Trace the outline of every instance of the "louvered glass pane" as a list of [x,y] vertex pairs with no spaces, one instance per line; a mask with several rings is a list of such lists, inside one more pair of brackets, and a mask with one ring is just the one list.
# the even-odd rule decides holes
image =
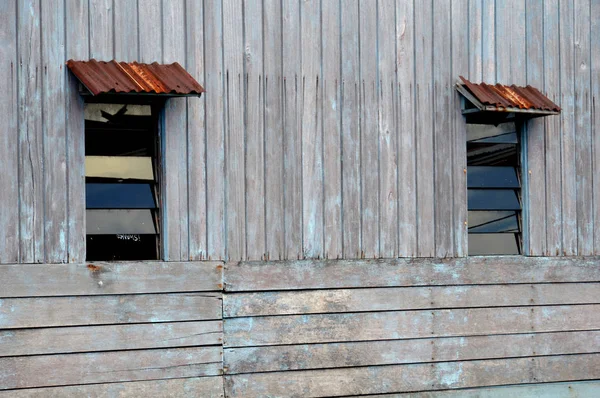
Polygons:
[[516,234],[508,233],[510,234],[468,234],[468,255],[516,255],[520,254]]
[[516,169],[513,167],[485,166],[469,166],[467,169],[467,184],[468,188],[519,188],[520,184],[517,175]]
[[156,239],[156,235],[139,235],[124,234],[120,235],[86,235],[86,249],[88,261],[121,261],[144,260],[154,260],[158,259]]
[[518,146],[514,144],[467,144],[467,166],[510,166],[517,167],[519,163]]
[[518,233],[519,231],[518,217],[517,212],[511,211],[468,211],[468,233],[506,233],[510,232],[514,233]]
[[480,124],[467,124],[467,143],[509,143],[516,144],[518,140],[515,123],[502,123],[497,126]]
[[156,234],[154,223],[151,210],[86,210],[86,235],[92,235],[129,234]]
[[153,196],[151,184],[123,184],[116,183],[112,184],[96,183],[86,183],[86,208],[91,209],[148,209],[155,208],[156,204]]
[[468,189],[468,210],[520,210],[521,207],[517,195],[515,191],[511,190],[489,189],[484,190],[480,189]]
[[125,179],[154,180],[153,166],[151,157],[130,157],[108,156],[86,156],[85,161],[85,165],[86,177]]

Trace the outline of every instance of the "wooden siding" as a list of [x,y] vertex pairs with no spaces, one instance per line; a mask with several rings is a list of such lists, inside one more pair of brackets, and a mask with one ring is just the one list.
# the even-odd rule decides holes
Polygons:
[[600,290],[597,258],[577,259],[500,257],[474,258],[466,260],[410,260],[253,262],[227,264],[225,269],[224,322],[225,396],[346,396],[416,392],[425,396],[488,396],[560,394],[565,391],[580,391],[581,396],[591,396],[596,383],[552,384],[455,391],[448,390],[476,387],[600,379],[600,319],[597,315]]
[[242,0],[214,1],[107,0],[75,1],[6,0],[2,5],[0,78],[5,88],[0,107],[3,117],[1,156],[0,263],[39,263],[82,262],[85,258],[85,234],[82,101],[63,63],[70,58],[154,62],[181,62],[208,90],[201,99],[170,99],[164,112],[164,259],[174,261],[213,259],[241,260],[323,258],[453,257],[466,255],[465,125],[453,85],[460,73],[472,80],[536,85],[563,108],[562,114],[529,122],[527,136],[526,248],[529,255],[591,255],[600,253],[598,159],[599,43],[596,39],[600,8],[593,0],[508,1],[495,4],[480,0],[406,1],[275,1],[256,6]]

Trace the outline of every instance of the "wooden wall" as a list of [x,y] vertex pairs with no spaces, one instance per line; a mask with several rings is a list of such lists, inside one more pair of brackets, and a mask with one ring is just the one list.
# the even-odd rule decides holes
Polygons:
[[533,255],[588,255],[600,253],[600,176],[600,129],[597,114],[600,85],[600,47],[600,4],[593,0],[508,0],[500,2],[477,0],[280,1],[204,0],[5,0],[0,6],[0,78],[2,82],[0,152],[0,226],[0,263],[81,262],[85,259],[82,104],[73,78],[63,64],[69,58],[153,62],[180,62],[208,89],[204,98],[170,100],[165,110],[166,145],[165,259],[173,261],[207,259],[250,259],[446,257],[466,255],[465,127],[453,85],[461,74],[475,81],[534,84],[562,106],[562,115],[536,120],[528,125],[527,253]]

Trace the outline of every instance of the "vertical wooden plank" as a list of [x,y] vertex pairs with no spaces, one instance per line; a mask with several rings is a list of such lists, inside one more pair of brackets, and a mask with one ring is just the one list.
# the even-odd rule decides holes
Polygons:
[[283,85],[283,118],[284,132],[284,194],[285,246],[284,259],[297,259],[303,257],[302,244],[303,221],[302,216],[302,170],[301,143],[302,131],[300,127],[301,121],[299,108],[300,104],[299,90],[302,86],[302,78],[300,74],[301,55],[300,50],[300,15],[299,2],[294,0],[282,0],[282,22],[285,27],[282,31],[282,64],[284,80]]
[[[67,194],[68,212],[68,262],[84,262],[86,253],[85,240],[86,223],[85,210],[85,142],[84,103],[78,89],[79,81],[71,74],[67,73],[66,114],[67,156],[67,182],[68,190]],[[89,58],[89,40],[88,7],[78,0],[67,0],[65,4],[66,10],[66,59],[84,60]]]
[[223,57],[225,76],[225,139],[226,179],[225,183],[226,201],[226,226],[227,258],[231,260],[240,260],[246,258],[245,190],[244,137],[243,98],[244,93],[243,80],[243,9],[241,0],[226,0],[223,4]]
[[244,54],[244,64],[245,101],[244,105],[245,119],[246,164],[245,171],[246,197],[247,259],[262,259],[267,250],[265,239],[265,199],[267,206],[271,205],[265,197],[265,159],[264,146],[265,142],[264,131],[264,102],[263,47],[263,10],[262,3],[244,1],[244,29],[245,33]]
[[590,0],[575,0],[574,17],[574,38],[575,48],[574,53],[575,63],[575,131],[576,141],[575,154],[577,175],[576,182],[577,196],[576,194],[577,217],[578,255],[593,255],[594,228],[593,211],[593,204],[592,147],[591,122],[591,103],[590,44],[591,40],[590,33]]
[[[114,58],[114,36],[113,13],[113,0],[89,0],[90,46],[90,57],[100,61],[108,61]],[[152,28],[157,30],[157,24]]]
[[[453,181],[454,215],[453,221],[454,233],[454,252],[457,257],[467,256],[468,228],[466,168],[466,150],[466,123],[461,111],[460,96],[457,92],[453,92],[451,99],[451,114],[453,129]],[[452,71],[451,78],[456,80],[460,76],[469,75],[469,43],[468,0],[453,0],[451,11]]]
[[593,164],[593,172],[594,222],[594,255],[600,255],[600,41],[594,38],[600,37],[600,2],[592,0],[590,12],[591,29],[590,27],[591,63],[591,72],[592,124],[593,156],[592,160]]
[[[167,101],[164,110],[164,130],[161,138],[164,145],[163,155],[164,177],[162,182],[163,198],[163,256],[165,260],[174,261],[189,260],[188,200],[187,145],[186,101],[182,98],[174,98]],[[163,63],[169,63],[177,62],[185,66],[186,62],[184,4],[184,0],[173,0],[163,3],[162,16],[162,24],[164,45],[163,52]]]
[[138,22],[139,30],[138,34],[139,56],[139,61],[146,63],[155,62],[162,58],[162,29],[158,28],[161,24],[161,0],[144,0],[138,2]]
[[[545,125],[546,181],[546,255],[553,256],[559,256],[562,251],[561,226],[562,209],[561,202],[561,172],[560,167],[561,163],[560,146],[560,116],[550,116],[544,118]],[[559,0],[544,1],[544,85],[547,96],[556,103],[560,105],[560,81],[559,24]]]
[[[527,126],[525,138],[527,142],[525,146],[527,151],[527,163],[523,172],[527,172],[527,192],[524,196],[527,202],[522,205],[527,208],[526,212],[527,216],[525,227],[529,231],[524,235],[529,237],[524,247],[529,250],[524,254],[533,255],[543,255],[546,250],[545,246],[546,242],[546,216],[545,201],[546,197],[545,176],[545,144],[544,121],[540,119],[534,119],[527,122]],[[526,32],[527,54],[527,84],[543,89],[543,6],[541,0],[527,0],[526,9],[527,28]]]
[[0,224],[2,228],[0,232],[0,263],[15,263],[19,261],[19,197],[18,118],[17,59],[17,1],[5,1],[0,4],[0,60],[0,86],[4,88],[3,98],[0,102],[0,113],[3,117],[3,127],[0,133],[0,165],[3,171],[0,175],[0,204]]
[[559,0],[560,61],[561,116],[561,159],[562,181],[562,237],[563,255],[569,256],[577,254],[577,216],[576,193],[575,142],[575,116],[574,111],[575,107],[574,94],[574,62],[573,29],[574,17],[573,0]]
[[342,119],[341,123],[342,137],[342,169],[343,193],[342,197],[343,241],[343,258],[360,258],[361,252],[361,192],[360,175],[361,163],[360,154],[361,146],[359,108],[359,95],[360,91],[359,78],[359,21],[358,2],[345,3],[341,9],[341,23],[342,91]]
[[496,48],[495,44],[496,42],[495,29],[496,25],[495,20],[495,10],[496,2],[484,0],[482,2],[482,80],[488,83],[496,83],[496,58],[495,54]]
[[41,33],[40,28],[40,1],[18,2],[18,55],[19,69],[18,73],[19,107],[19,173],[20,263],[37,263],[44,262],[44,207],[42,107]]
[[323,258],[323,253],[323,158],[322,112],[321,105],[322,92],[321,83],[322,76],[321,71],[321,14],[320,1],[305,1],[300,3],[302,74],[302,112],[301,116],[302,156],[303,253],[306,258]]
[[[191,260],[201,260],[207,258],[206,195],[206,143],[205,106],[206,102],[205,95],[201,98],[187,98],[187,108],[188,152],[187,156],[188,178],[188,190],[189,256]],[[198,81],[203,85],[205,84],[204,69],[205,60],[204,51],[204,13],[203,2],[197,1],[186,1],[186,39],[187,71]]]
[[44,184],[45,222],[44,226],[45,246],[45,261],[51,263],[67,262],[67,203],[66,148],[66,105],[65,90],[66,74],[64,62],[65,52],[64,1],[60,0],[44,1],[41,7],[43,85],[43,94],[42,105],[43,109],[44,171]]
[[208,259],[225,259],[225,163],[224,141],[223,64],[222,39],[223,35],[222,8],[221,2],[206,1],[204,5],[204,53],[206,100],[206,162],[207,184],[207,241]]
[[433,105],[433,91],[432,82],[433,78],[432,59],[433,54],[432,37],[433,25],[432,2],[426,1],[415,12],[415,53],[416,71],[415,75],[416,83],[416,139],[417,205],[418,257],[433,257],[435,253],[435,241],[434,232],[435,220],[434,197],[434,156],[433,117],[432,113]]
[[380,233],[380,257],[397,257],[398,243],[398,197],[397,132],[395,106],[397,81],[396,80],[396,18],[395,0],[380,0],[378,6],[378,55],[379,115],[378,119],[379,127],[379,175],[380,182],[379,193]]
[[[124,61],[131,62],[139,60],[138,29],[138,4],[137,0],[114,0],[114,58],[119,61]],[[144,7],[143,2],[141,7]]]
[[371,1],[361,0],[359,6],[360,23],[359,24],[360,53],[361,125],[361,183],[362,205],[361,211],[362,215],[362,257],[375,258],[380,256],[379,237],[379,197],[378,152],[378,116],[377,51],[377,9]]
[[[526,32],[527,22],[525,14],[526,8],[526,3],[522,0],[509,0],[509,11],[508,9],[510,24],[510,49],[507,55],[509,59],[511,81],[504,84],[514,84],[522,86],[526,84],[527,53],[526,48]],[[497,32],[496,39],[497,37],[496,45],[505,40]],[[497,6],[502,2],[496,2]],[[501,61],[497,58],[497,62]]]
[[323,77],[322,81],[323,97],[322,111],[323,119],[323,152],[324,192],[324,258],[342,258],[342,217],[341,128],[340,97],[341,93],[340,76],[341,48],[340,3],[336,1],[322,2],[322,38],[323,54],[322,61]]
[[483,0],[468,0],[469,2],[468,18],[469,38],[469,80],[476,82],[481,82],[483,78],[483,28],[482,24]]
[[396,9],[396,27],[398,96],[398,182],[398,219],[399,237],[398,257],[410,257],[417,256],[417,241],[416,154],[415,150],[416,134],[415,125],[416,121],[415,102],[415,81],[414,4],[413,0],[397,0]]
[[283,130],[283,119],[282,98],[283,88],[282,65],[282,5],[280,0],[265,0],[264,5],[263,33],[264,37],[264,85],[265,107],[264,112],[265,122],[265,162],[266,238],[267,258],[280,260],[285,257],[284,185],[284,135],[290,132]]
[[452,22],[450,18],[451,0],[439,0],[434,2],[434,19],[435,23],[433,27],[434,34],[433,43],[433,78],[434,84],[433,88],[434,138],[434,175],[435,237],[435,257],[451,257],[454,252],[454,226],[452,221],[453,213],[452,171],[454,164],[452,153],[452,146],[448,139],[452,130],[450,115],[450,102],[452,90],[451,83],[451,70],[448,66],[452,64],[451,47],[451,26]]

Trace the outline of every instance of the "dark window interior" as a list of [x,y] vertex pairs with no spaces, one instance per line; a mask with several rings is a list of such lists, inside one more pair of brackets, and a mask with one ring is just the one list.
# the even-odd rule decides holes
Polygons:
[[156,260],[160,258],[160,172],[158,114],[156,106],[137,104],[87,103],[85,111],[86,198],[86,241],[87,245],[86,258],[91,261]]
[[467,124],[467,177],[468,199],[468,247],[469,255],[509,255],[522,253],[522,216],[520,143],[517,125],[513,122],[496,125]]

